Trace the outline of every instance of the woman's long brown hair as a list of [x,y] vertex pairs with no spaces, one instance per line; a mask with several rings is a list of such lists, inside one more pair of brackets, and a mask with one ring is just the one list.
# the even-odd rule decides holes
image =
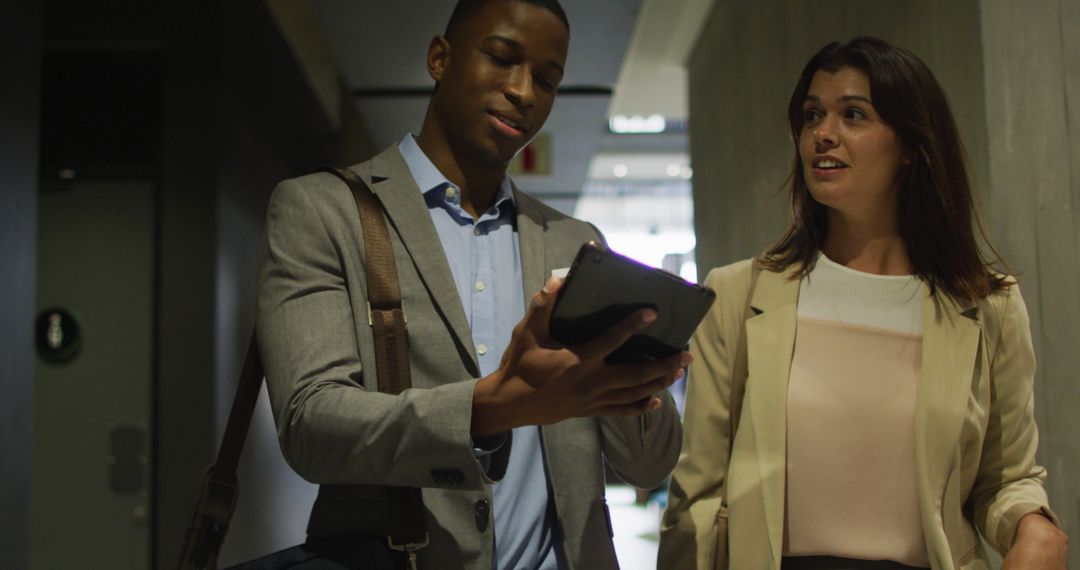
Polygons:
[[[913,54],[877,38],[858,37],[845,44],[836,41],[819,50],[804,67],[788,105],[788,122],[795,150],[789,181],[792,220],[783,237],[762,256],[764,266],[778,272],[796,265],[798,277],[807,275],[813,268],[828,231],[826,207],[813,200],[806,183],[798,149],[799,138],[804,122],[803,106],[813,75],[819,70],[835,72],[843,68],[855,68],[868,75],[874,109],[912,151],[912,162],[906,169],[899,197],[898,224],[915,274],[928,284],[932,292],[941,291],[955,299],[978,300],[1009,285],[1007,266],[987,238],[973,190],[963,146],[944,92],[927,66]],[[984,258],[975,236],[975,228],[993,258]],[[1004,273],[995,268],[995,263],[1005,268]]]

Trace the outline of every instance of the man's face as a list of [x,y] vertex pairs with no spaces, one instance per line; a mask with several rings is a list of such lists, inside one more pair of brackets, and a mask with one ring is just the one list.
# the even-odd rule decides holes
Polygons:
[[439,38],[434,42],[429,53],[429,71],[438,84],[433,100],[436,117],[454,155],[478,165],[504,166],[538,133],[550,113],[563,72],[568,46],[568,30],[559,18],[547,9],[514,0],[494,0],[486,4],[448,37],[442,50],[437,49]]

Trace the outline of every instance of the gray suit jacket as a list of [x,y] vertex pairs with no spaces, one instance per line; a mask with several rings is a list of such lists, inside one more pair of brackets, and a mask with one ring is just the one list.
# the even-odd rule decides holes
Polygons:
[[[368,182],[386,208],[408,324],[413,388],[396,397],[376,392],[372,330],[368,323],[363,238],[355,203],[346,185],[331,174],[318,173],[283,182],[273,192],[267,216],[267,245],[261,269],[256,331],[285,460],[303,477],[322,486],[307,529],[312,536],[382,532],[387,511],[396,507],[386,503],[383,485],[422,487],[430,545],[420,553],[421,567],[489,570],[492,566],[491,483],[502,477],[509,457],[510,443],[482,462],[473,457],[470,436],[472,395],[480,371],[468,324],[447,261],[423,198],[396,146],[351,169]],[[603,463],[605,459],[624,480],[639,487],[656,487],[675,465],[681,442],[681,426],[670,396],[665,394],[663,407],[644,418],[577,418],[541,428],[560,532],[571,567],[579,569],[617,568],[604,492]],[[525,296],[539,290],[552,269],[568,266],[582,242],[600,237],[591,226],[559,213],[514,188]]]

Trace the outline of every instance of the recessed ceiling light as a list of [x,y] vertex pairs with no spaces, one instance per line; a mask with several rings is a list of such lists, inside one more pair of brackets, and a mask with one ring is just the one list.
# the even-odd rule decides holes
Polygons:
[[621,178],[627,176],[628,172],[628,167],[624,164],[616,164],[613,168],[613,173],[616,177]]
[[672,163],[667,166],[666,171],[667,175],[671,177],[676,177],[680,175],[681,169],[680,165]]
[[666,126],[666,120],[664,116],[657,114],[648,116],[636,115],[631,116],[621,115],[612,116],[609,121],[609,128],[612,133],[621,134],[653,134],[665,132]]
[[693,175],[693,171],[690,166],[686,166],[682,168],[681,173],[682,178],[686,179],[690,179]]

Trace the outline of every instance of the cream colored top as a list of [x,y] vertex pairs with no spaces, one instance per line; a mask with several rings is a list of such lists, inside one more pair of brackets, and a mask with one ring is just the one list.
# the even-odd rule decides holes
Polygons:
[[787,433],[787,498],[785,502],[784,555],[826,555],[871,560],[890,560],[913,566],[930,566],[922,529],[916,486],[914,434],[916,391],[922,356],[922,312],[921,283],[913,276],[883,276],[859,272],[837,264],[822,255],[811,274],[801,282],[795,343],[788,388]]

